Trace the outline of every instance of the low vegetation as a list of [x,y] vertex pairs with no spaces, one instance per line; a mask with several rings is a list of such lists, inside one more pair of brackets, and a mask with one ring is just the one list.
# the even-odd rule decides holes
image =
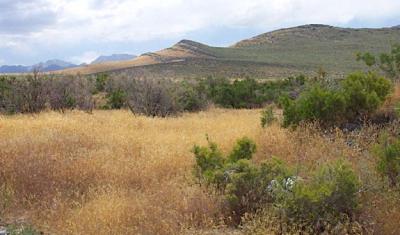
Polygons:
[[226,78],[213,78],[179,81],[152,79],[135,79],[130,77],[120,76],[110,77],[104,74],[99,74],[93,77],[68,77],[52,76],[36,73],[32,75],[14,77],[6,76],[0,77],[0,112],[8,114],[21,113],[36,113],[49,109],[63,112],[67,110],[78,109],[88,111],[95,109],[129,109],[135,114],[142,114],[153,117],[175,116],[185,111],[192,112],[203,110],[213,103],[218,106],[228,108],[261,108],[264,104],[277,101],[280,95],[285,94],[295,95],[301,91],[306,79],[303,75],[295,78],[290,77],[282,81],[259,81],[254,79],[236,80],[232,83]]
[[229,207],[228,211],[238,224],[246,213],[253,214],[266,207],[265,213],[280,214],[281,221],[276,221],[277,224],[284,223],[290,225],[287,232],[294,228],[298,229],[304,225],[310,233],[318,233],[332,229],[345,219],[353,218],[358,205],[359,182],[351,167],[339,160],[335,163],[324,165],[310,176],[306,176],[308,180],[297,175],[281,161],[275,158],[257,165],[251,162],[252,156],[256,150],[256,146],[253,141],[245,137],[238,141],[229,155],[224,157],[215,143],[209,142],[208,148],[195,146],[193,151],[196,159],[195,175],[199,180],[214,188],[224,196]]
[[[9,232],[17,234],[37,234],[41,232],[53,234],[205,234],[209,233],[266,234],[397,234],[400,215],[399,184],[400,176],[400,122],[398,114],[400,87],[396,80],[382,77],[378,71],[352,73],[342,80],[331,80],[321,68],[317,77],[309,78],[299,76],[277,81],[261,81],[249,78],[231,81],[223,78],[189,79],[184,81],[137,79],[101,74],[91,77],[54,77],[37,73],[22,77],[1,77],[0,82],[0,111],[5,114],[28,113],[36,115],[0,115],[0,225],[7,227]],[[373,66],[372,54],[360,58]]]
[[373,68],[378,69],[385,73],[386,76],[392,79],[398,79],[400,75],[400,44],[395,44],[389,53],[382,53],[378,56],[376,56],[370,53],[371,52],[359,53],[357,55],[357,59],[358,61],[362,61],[368,66]]
[[[0,142],[1,212],[1,223],[15,223],[16,218],[24,218],[24,224],[30,224],[38,231],[61,234],[130,234],[134,233],[155,234],[205,233],[214,230],[223,231],[229,226],[239,225],[238,232],[254,234],[276,233],[314,229],[329,231],[373,231],[379,234],[392,234],[398,232],[399,207],[396,186],[390,187],[387,171],[380,171],[381,151],[376,152],[376,142],[383,148],[385,143],[380,141],[382,128],[377,126],[366,127],[355,133],[346,133],[339,130],[327,135],[313,125],[299,125],[295,131],[283,128],[276,122],[262,129],[259,124],[260,110],[227,110],[216,109],[172,118],[152,118],[131,115],[129,111],[93,111],[92,115],[76,111],[42,113],[34,116],[19,115],[0,117],[0,124],[3,137]],[[384,128],[387,135],[394,139],[400,125],[394,123]],[[193,142],[200,145],[193,150]],[[191,177],[195,166],[196,177]],[[209,141],[203,136],[208,133]],[[321,216],[316,219],[316,212]]]

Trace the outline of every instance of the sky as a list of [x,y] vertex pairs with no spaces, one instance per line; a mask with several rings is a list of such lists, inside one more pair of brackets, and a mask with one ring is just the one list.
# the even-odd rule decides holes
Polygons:
[[29,65],[55,58],[78,63],[88,63],[100,55],[119,53],[140,54],[168,47],[183,39],[189,39],[215,46],[229,46],[240,40],[276,29],[314,23],[345,27],[368,27],[373,28],[400,25],[400,0],[0,0],[0,64],[18,64]]

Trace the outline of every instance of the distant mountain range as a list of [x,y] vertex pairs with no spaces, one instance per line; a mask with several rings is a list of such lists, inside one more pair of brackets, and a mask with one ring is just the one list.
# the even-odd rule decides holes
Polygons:
[[43,72],[47,72],[61,70],[71,68],[78,67],[79,65],[74,64],[60,60],[55,59],[53,60],[49,60],[45,62],[41,62],[37,64],[29,66],[17,65],[4,65],[0,67],[0,73],[26,73],[31,72],[35,69],[37,69]]
[[[63,60],[53,59],[54,60],[49,60],[45,62],[41,62],[33,65],[28,66],[20,65],[6,65],[0,66],[0,73],[27,73],[32,72],[35,68],[42,72],[49,72],[61,70],[87,66],[87,64],[83,64],[79,65],[64,61]],[[107,56],[100,56],[90,64],[99,64],[107,62],[124,61],[133,59],[137,56],[126,54],[115,54]]]

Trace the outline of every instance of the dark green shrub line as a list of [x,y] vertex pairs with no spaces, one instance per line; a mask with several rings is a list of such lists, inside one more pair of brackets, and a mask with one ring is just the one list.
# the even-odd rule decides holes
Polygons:
[[239,223],[244,215],[255,213],[259,210],[269,208],[271,214],[280,214],[280,222],[285,223],[301,224],[311,228],[316,228],[322,224],[335,226],[345,218],[352,218],[358,206],[359,181],[349,165],[341,161],[325,165],[310,175],[309,179],[302,179],[294,174],[293,170],[288,167],[281,161],[275,158],[257,165],[251,162],[252,155],[256,152],[256,144],[246,137],[238,140],[230,154],[223,156],[217,145],[210,141],[207,147],[195,146],[193,150],[196,160],[196,164],[194,168],[194,174],[199,181],[223,194],[235,223]]
[[332,126],[339,126],[346,123],[360,123],[367,119],[381,106],[393,89],[393,85],[390,81],[371,72],[365,73],[360,72],[351,74],[345,79],[339,83],[337,87],[330,87],[320,83],[313,84],[300,94],[298,98],[294,100],[287,97],[281,98],[281,104],[284,109],[284,118],[283,125],[286,127],[293,125],[295,126],[304,121],[308,122],[317,121],[322,125],[327,127]]
[[[107,102],[109,108],[124,108],[128,107],[136,113],[140,113],[149,116],[162,116],[175,115],[183,111],[193,112],[203,110],[211,103],[227,108],[257,108],[261,107],[266,103],[274,102],[282,94],[294,94],[301,90],[305,83],[306,79],[303,75],[295,78],[290,78],[280,81],[260,82],[253,79],[237,80],[232,82],[228,79],[208,77],[207,79],[195,79],[177,82],[177,81],[149,79],[134,79],[123,77],[110,77],[106,79],[104,91],[107,93]],[[119,91],[123,91],[125,94],[124,99],[114,99],[122,96],[117,96]]]
[[305,76],[299,76],[294,78],[290,77],[286,79],[278,81],[272,81],[262,82],[249,78],[242,80],[236,80],[232,82],[228,79],[220,78],[214,78],[210,77],[201,81],[199,85],[201,90],[203,90],[207,95],[208,99],[212,100],[216,104],[226,108],[260,108],[266,103],[271,103],[277,101],[282,94],[289,94],[293,95],[299,92],[305,84],[306,80]]

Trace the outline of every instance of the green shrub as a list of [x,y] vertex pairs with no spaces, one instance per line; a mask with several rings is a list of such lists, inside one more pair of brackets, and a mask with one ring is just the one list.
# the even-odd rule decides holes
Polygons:
[[234,163],[228,164],[225,168],[225,172],[230,172],[227,175],[227,183],[224,192],[229,206],[234,214],[239,219],[247,213],[254,213],[268,204],[274,202],[276,194],[272,188],[273,184],[286,185],[284,182],[291,177],[290,170],[280,161],[276,159],[272,159],[272,161],[262,163],[260,167],[250,162],[249,160],[242,159]]
[[239,223],[244,215],[255,213],[261,209],[268,208],[270,215],[279,215],[280,223],[302,225],[312,228],[320,229],[321,226],[335,225],[345,221],[353,216],[358,206],[359,181],[349,165],[341,161],[323,166],[312,175],[309,180],[304,180],[294,175],[291,169],[282,162],[274,158],[269,161],[257,165],[251,162],[252,156],[255,152],[257,146],[247,137],[238,140],[230,154],[224,157],[216,144],[209,141],[209,147],[195,146],[193,152],[196,158],[195,175],[201,182],[205,182],[209,187],[213,187],[223,194],[232,216],[235,222]]
[[343,90],[342,92],[346,102],[346,110],[347,118],[350,120],[370,115],[384,102],[387,97],[391,92],[393,88],[391,82],[383,77],[380,77],[374,73],[368,72],[370,73],[354,73],[348,76],[341,84]]
[[242,137],[244,138],[239,139],[231,152],[228,157],[228,161],[231,162],[236,162],[243,159],[248,160],[249,160],[253,157],[252,156],[256,151],[256,146],[254,142],[248,138],[246,137]]
[[277,120],[274,116],[273,110],[273,106],[269,105],[261,112],[261,125],[263,128],[270,125],[271,124],[275,121]]
[[381,54],[377,57],[374,55],[368,52],[364,53],[358,53],[357,56],[357,61],[363,61],[366,65],[370,67],[374,66],[378,69],[385,73],[387,77],[394,79],[398,79],[398,78],[400,74],[400,44],[395,44],[394,46],[393,44],[391,51],[388,53],[383,53]]
[[321,87],[320,85],[313,85],[311,88],[303,92],[297,100],[292,100],[287,97],[282,99],[281,103],[284,109],[283,113],[284,117],[283,124],[286,127],[292,125],[297,125],[303,121],[317,121],[326,126],[330,126],[339,123],[343,116],[345,109],[345,100],[341,93]]
[[104,73],[99,73],[101,74],[97,74],[95,80],[95,84],[96,92],[101,92],[105,91],[106,84],[108,79],[108,74]]
[[227,108],[234,108],[238,109],[243,108],[261,108],[266,103],[276,102],[282,94],[288,94],[291,96],[296,96],[303,89],[305,84],[308,79],[303,75],[300,75],[296,77],[289,77],[285,79],[277,80],[265,80],[248,78],[240,80],[236,80],[232,81],[226,78],[219,78],[209,77],[206,79],[200,80],[195,86],[197,91],[205,95],[207,99],[211,101],[215,104]]
[[209,147],[203,147],[195,146],[193,152],[196,158],[195,175],[201,181],[205,181],[207,185],[214,187],[224,194],[227,202],[236,222],[240,222],[241,217],[246,213],[252,213],[272,200],[273,197],[268,187],[274,179],[283,179],[290,176],[289,172],[281,162],[274,160],[270,162],[263,163],[259,167],[250,161],[256,150],[256,146],[252,140],[245,137],[238,140],[230,154],[226,157],[223,156],[215,143],[209,142]]
[[377,169],[381,176],[388,179],[390,187],[394,187],[398,186],[400,179],[400,139],[396,138],[397,139],[391,139],[386,135],[381,136],[381,144],[375,147],[375,154],[377,155],[378,159]]
[[194,170],[195,176],[199,178],[200,180],[204,181],[208,184],[217,183],[216,176],[216,171],[222,169],[224,165],[225,160],[217,145],[209,140],[207,138],[208,142],[208,147],[203,147],[195,145],[193,151],[196,160],[196,164]]
[[182,109],[182,110],[192,112],[199,111],[204,109],[207,107],[208,103],[206,95],[195,84],[191,84],[187,82],[182,82],[179,87],[176,95],[177,97],[178,102]]
[[317,121],[323,126],[329,127],[339,125],[348,122],[359,122],[366,118],[370,117],[383,103],[393,88],[392,83],[388,80],[373,73],[355,73],[350,75],[338,85],[340,87],[324,87],[319,84],[315,84],[301,93],[298,99],[293,100],[288,97],[281,98],[281,104],[284,110],[283,112],[284,118],[283,124],[285,127],[298,124],[303,121]]
[[106,96],[107,100],[107,104],[109,108],[114,109],[120,109],[125,105],[126,99],[126,95],[124,91],[118,89],[118,90],[113,91],[109,94]]
[[310,181],[298,181],[291,192],[285,192],[284,196],[280,196],[279,207],[284,209],[286,216],[298,223],[307,224],[310,226],[315,226],[322,223],[336,224],[345,216],[351,217],[358,206],[357,193],[359,189],[359,183],[357,178],[350,166],[341,161],[339,161],[334,164],[324,166],[315,173]]

